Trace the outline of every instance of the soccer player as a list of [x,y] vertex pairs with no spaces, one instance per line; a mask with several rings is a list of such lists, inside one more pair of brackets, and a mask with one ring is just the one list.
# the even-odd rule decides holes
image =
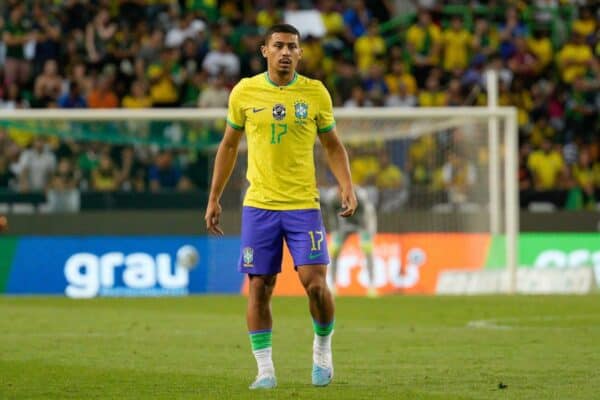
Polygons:
[[0,233],[4,232],[4,231],[8,230],[8,222],[6,217],[1,215],[0,216]]
[[276,387],[275,371],[272,359],[272,319],[270,302],[277,275],[281,270],[283,239],[287,243],[301,282],[309,298],[309,306],[314,328],[312,382],[316,386],[327,386],[333,377],[331,341],[334,325],[334,303],[326,282],[326,273],[329,260],[316,182],[313,150],[316,137],[320,140],[327,155],[330,168],[340,186],[343,208],[341,215],[349,218],[357,209],[357,200],[353,189],[347,154],[336,133],[331,97],[321,82],[296,74],[296,67],[302,56],[297,29],[290,25],[282,24],[271,27],[266,33],[261,51],[268,64],[267,72],[240,81],[234,88],[230,96],[226,129],[216,155],[214,173],[205,218],[208,232],[222,236],[219,219],[221,213],[220,198],[234,167],[241,135],[245,131],[248,145],[248,161],[247,178],[250,184],[245,196],[242,217],[239,271],[249,276],[249,293],[247,309],[247,323],[252,349],[258,365],[258,376],[249,389]]
[[335,295],[336,287],[338,260],[341,250],[345,242],[352,233],[358,233],[360,240],[360,246],[366,258],[365,268],[367,272],[368,280],[368,297],[377,297],[375,285],[373,250],[373,242],[377,229],[377,215],[375,210],[375,206],[369,198],[367,191],[363,188],[359,187],[355,187],[355,191],[357,198],[361,205],[352,217],[344,218],[340,217],[336,212],[340,206],[340,197],[338,188],[334,187],[325,188],[321,193],[321,199],[327,213],[326,214],[330,223],[331,233],[331,238],[329,246],[329,250],[331,258],[331,264],[329,270],[329,277],[332,284],[331,290]]

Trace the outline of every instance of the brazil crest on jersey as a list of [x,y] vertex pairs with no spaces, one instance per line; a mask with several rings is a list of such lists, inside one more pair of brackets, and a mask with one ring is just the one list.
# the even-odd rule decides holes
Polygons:
[[250,78],[242,79],[233,89],[230,96],[227,121],[229,125],[238,130],[245,130],[248,146],[248,163],[247,178],[250,184],[244,200],[244,205],[273,210],[319,209],[319,198],[316,183],[313,149],[317,135],[331,131],[335,125],[331,97],[321,82],[296,74],[291,82],[285,86],[278,86],[271,81],[266,72]]

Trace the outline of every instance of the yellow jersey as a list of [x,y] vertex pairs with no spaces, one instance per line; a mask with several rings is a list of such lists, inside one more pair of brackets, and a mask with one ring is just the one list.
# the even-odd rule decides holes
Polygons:
[[270,80],[267,72],[242,80],[233,88],[229,100],[227,123],[235,129],[245,131],[248,145],[248,160],[247,179],[250,185],[245,196],[243,205],[273,210],[320,209],[319,196],[316,183],[314,159],[314,144],[318,134],[323,134],[331,131],[335,125],[331,96],[321,82],[296,74],[287,86],[278,86]]
[[457,69],[465,69],[468,65],[470,48],[472,41],[472,36],[467,30],[463,29],[459,31],[456,31],[452,29],[446,29],[442,34],[444,45],[444,53],[443,66],[445,70],[450,71]]

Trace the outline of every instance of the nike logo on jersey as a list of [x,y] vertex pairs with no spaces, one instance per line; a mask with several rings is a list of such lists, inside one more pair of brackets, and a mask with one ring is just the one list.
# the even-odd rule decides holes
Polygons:
[[259,108],[253,107],[255,108],[252,108],[253,113],[257,113],[265,109],[266,107]]
[[313,260],[319,257],[320,255],[321,257],[321,253],[315,253],[313,254],[309,254],[309,259],[312,260]]

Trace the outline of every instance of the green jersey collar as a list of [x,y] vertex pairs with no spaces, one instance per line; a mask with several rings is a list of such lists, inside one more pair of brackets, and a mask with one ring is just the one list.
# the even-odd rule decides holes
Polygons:
[[[278,85],[271,80],[269,76],[268,71],[265,71],[264,75],[267,82],[271,85],[275,87],[280,87],[280,85]],[[293,76],[292,80],[285,85],[283,85],[284,87],[293,85],[297,80],[298,79],[298,75],[297,72],[294,72],[294,76]]]

